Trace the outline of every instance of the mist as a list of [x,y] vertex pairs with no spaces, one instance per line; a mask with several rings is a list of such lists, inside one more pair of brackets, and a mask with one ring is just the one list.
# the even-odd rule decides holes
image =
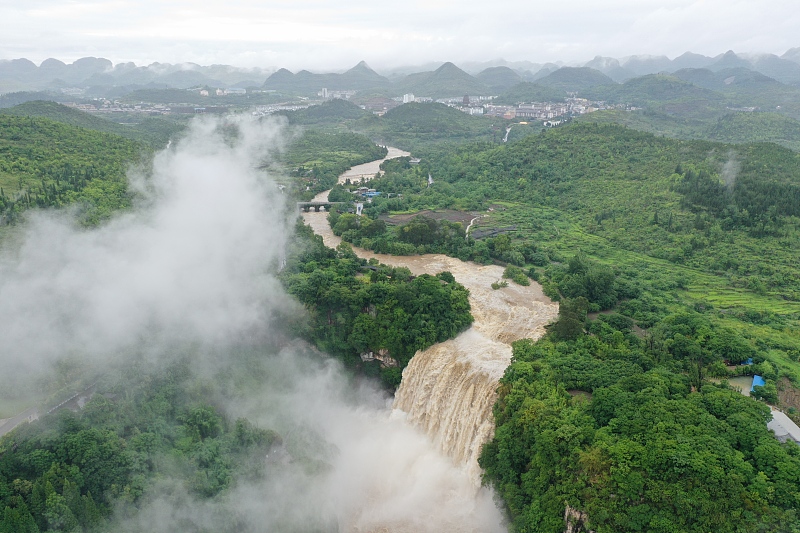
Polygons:
[[736,152],[731,149],[728,153],[728,160],[723,165],[721,175],[724,183],[729,192],[733,190],[739,172],[741,168],[741,164],[738,160]]
[[186,357],[194,374],[208,382],[208,399],[230,419],[242,417],[279,433],[283,441],[265,457],[254,458],[253,472],[210,500],[194,496],[180,480],[164,472],[136,506],[120,502],[110,530],[131,531],[503,531],[502,519],[489,490],[475,487],[465,469],[441,454],[424,434],[406,424],[402,413],[390,411],[391,398],[369,382],[354,379],[335,361],[290,336],[284,318],[302,316],[302,310],[284,293],[276,276],[296,216],[265,166],[290,136],[282,122],[198,119],[184,137],[154,157],[151,167],[129,171],[130,186],[137,194],[136,207],[91,230],[80,227],[70,212],[33,212],[0,250],[0,323],[4,325],[0,356],[2,391],[18,392],[54,377],[68,360],[84,371],[100,374],[135,357],[154,369]]
[[87,230],[77,225],[69,214],[44,212],[29,214],[25,227],[6,247],[0,259],[0,323],[5,324],[0,364],[14,372],[3,374],[2,381],[37,374],[65,356],[77,356],[101,363],[134,349],[190,340],[206,343],[221,342],[263,322],[271,306],[283,305],[276,279],[263,275],[284,247],[289,221],[281,219],[283,197],[267,176],[257,170],[255,165],[277,145],[281,129],[277,124],[238,123],[239,138],[235,145],[227,144],[225,129],[210,121],[196,121],[184,139],[155,157],[151,171],[131,170],[131,187],[139,193],[138,208],[118,216],[99,229]]

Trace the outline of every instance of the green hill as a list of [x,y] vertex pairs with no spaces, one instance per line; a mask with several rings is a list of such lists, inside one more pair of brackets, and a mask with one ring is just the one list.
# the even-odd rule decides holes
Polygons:
[[730,113],[721,118],[707,130],[708,138],[718,141],[736,143],[763,142],[773,142],[800,152],[800,121],[775,113],[755,113]]
[[380,87],[385,87],[389,85],[388,79],[378,74],[368,66],[365,61],[362,61],[341,75],[340,82],[345,88],[356,90],[362,90]]
[[9,108],[28,102],[40,100],[56,102],[67,101],[63,95],[48,92],[38,91],[24,91],[22,92],[7,92],[3,94],[0,94],[0,109]]
[[735,90],[744,88],[755,89],[761,89],[777,87],[783,84],[771,78],[747,68],[729,68],[716,71],[707,68],[699,69],[682,69],[675,72],[673,76],[684,80],[700,87],[718,91]]
[[398,82],[395,87],[399,94],[412,93],[416,95],[434,98],[453,97],[459,97],[464,95],[475,96],[490,95],[492,90],[475,78],[457,67],[453,63],[447,62],[432,72],[413,74]]
[[560,89],[548,86],[539,85],[538,83],[522,82],[512,87],[500,95],[493,102],[512,105],[521,103],[542,102],[562,102],[566,96],[566,92]]
[[[648,75],[635,78],[615,87],[603,86],[588,90],[586,94],[594,98],[632,105],[643,108],[635,112],[616,111],[610,110],[579,117],[578,121],[589,122],[618,123],[647,132],[687,139],[706,139],[738,143],[772,141],[795,150],[800,149],[800,136],[796,133],[800,108],[800,90],[782,84],[753,71],[742,69],[713,72],[707,69],[684,69],[672,75]],[[747,113],[742,108],[755,112]]]
[[110,133],[145,143],[157,148],[165,146],[171,137],[184,129],[183,125],[173,121],[151,117],[144,118],[137,124],[120,124],[73,108],[49,101],[31,101],[9,108],[0,110],[0,113],[10,115],[40,117],[70,125],[106,133]]
[[337,98],[324,102],[324,103],[295,111],[287,111],[279,113],[287,117],[290,123],[295,124],[314,124],[333,123],[337,124],[343,121],[357,120],[370,114],[351,102]]
[[477,80],[498,94],[505,92],[514,86],[523,82],[523,78],[516,72],[508,67],[499,66],[488,68],[482,71],[475,76]]
[[447,145],[469,141],[487,141],[498,135],[499,123],[494,130],[493,125],[500,119],[492,120],[486,117],[468,115],[458,110],[439,103],[424,103],[414,102],[402,105],[390,110],[382,117],[369,117],[357,125],[358,129],[383,144],[388,143],[416,153],[426,152],[441,144]]
[[84,205],[84,223],[94,223],[107,216],[113,211],[129,204],[125,174],[128,165],[136,161],[145,150],[143,145],[121,137],[61,123],[43,118],[0,114],[0,211],[4,222],[14,222],[22,211],[32,207],[55,207],[75,203]]
[[763,111],[775,111],[789,116],[796,119],[800,119],[800,87],[782,84],[776,80],[754,71],[743,68],[731,68],[713,72],[707,69],[685,69],[674,72],[675,76],[690,82],[696,85],[717,91],[726,96],[732,106],[739,107],[756,107]]
[[568,92],[576,92],[581,93],[585,90],[601,86],[613,86],[617,84],[611,78],[596,70],[586,67],[563,67],[537,80],[537,84]]
[[725,108],[726,98],[718,93],[711,90],[699,87],[673,76],[656,74],[652,74],[631,79],[621,85],[596,87],[588,90],[584,93],[595,98],[647,108],[655,111],[677,116],[698,118],[710,115]]

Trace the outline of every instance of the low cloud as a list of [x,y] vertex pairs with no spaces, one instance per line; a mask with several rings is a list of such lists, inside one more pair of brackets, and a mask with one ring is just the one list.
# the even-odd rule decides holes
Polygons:
[[20,386],[56,369],[65,358],[89,361],[91,370],[103,370],[132,355],[145,357],[154,365],[191,357],[191,369],[209,383],[208,402],[221,408],[230,419],[242,417],[279,433],[283,443],[264,457],[254,458],[253,475],[246,476],[212,499],[198,498],[181,482],[164,471],[135,508],[120,503],[111,529],[122,532],[223,531],[367,531],[422,532],[503,531],[502,518],[489,490],[475,487],[464,467],[456,465],[390,407],[391,398],[370,384],[347,374],[338,363],[300,342],[274,341],[291,337],[270,317],[294,305],[274,278],[295,216],[274,181],[260,168],[280,146],[285,134],[280,123],[244,120],[195,120],[184,138],[156,156],[149,172],[131,172],[131,186],[138,194],[137,206],[96,229],[82,229],[65,213],[33,212],[0,252],[0,322],[5,327],[0,347],[0,387]]
[[[64,213],[34,212],[0,255],[0,321],[4,326],[0,363],[6,370],[0,380],[6,382],[41,371],[67,355],[103,362],[143,346],[185,342],[218,343],[263,323],[272,308],[284,299],[275,279],[265,271],[278,260],[288,234],[281,192],[257,166],[279,140],[280,128],[276,123],[240,122],[224,125],[211,121],[196,121],[176,147],[158,153],[147,176],[132,171],[131,182],[140,193],[140,206],[91,231],[79,227]],[[231,129],[238,130],[238,139],[232,144],[229,139]]]

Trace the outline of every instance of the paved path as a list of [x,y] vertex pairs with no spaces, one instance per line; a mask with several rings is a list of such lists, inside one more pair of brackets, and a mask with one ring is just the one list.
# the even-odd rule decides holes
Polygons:
[[38,419],[39,414],[38,409],[34,407],[35,408],[30,408],[15,416],[6,420],[0,427],[0,437],[2,437],[20,425],[25,422],[30,422]]

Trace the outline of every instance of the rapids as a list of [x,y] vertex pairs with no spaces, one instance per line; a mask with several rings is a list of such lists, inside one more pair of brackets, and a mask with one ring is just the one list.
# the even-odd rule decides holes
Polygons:
[[[375,258],[382,263],[397,267],[407,267],[414,275],[433,274],[446,270],[451,272],[457,281],[470,290],[471,311],[475,319],[472,326],[455,338],[416,353],[403,373],[401,384],[396,393],[393,408],[402,412],[408,421],[424,430],[440,449],[458,465],[465,467],[475,488],[480,486],[480,470],[477,461],[482,445],[493,437],[494,427],[492,412],[499,380],[510,363],[512,354],[511,342],[524,338],[536,339],[544,335],[544,326],[556,318],[559,306],[543,294],[541,286],[535,283],[525,287],[510,283],[508,287],[495,290],[490,285],[502,279],[503,267],[495,265],[484,266],[438,254],[415,256],[391,256],[353,247],[355,254],[366,259]],[[335,248],[342,240],[331,231],[325,212],[304,212],[303,219],[323,240],[327,246]],[[354,168],[341,176],[340,181],[377,173],[381,160]],[[387,158],[409,155],[391,147]],[[327,201],[328,190],[316,196],[315,201]]]

